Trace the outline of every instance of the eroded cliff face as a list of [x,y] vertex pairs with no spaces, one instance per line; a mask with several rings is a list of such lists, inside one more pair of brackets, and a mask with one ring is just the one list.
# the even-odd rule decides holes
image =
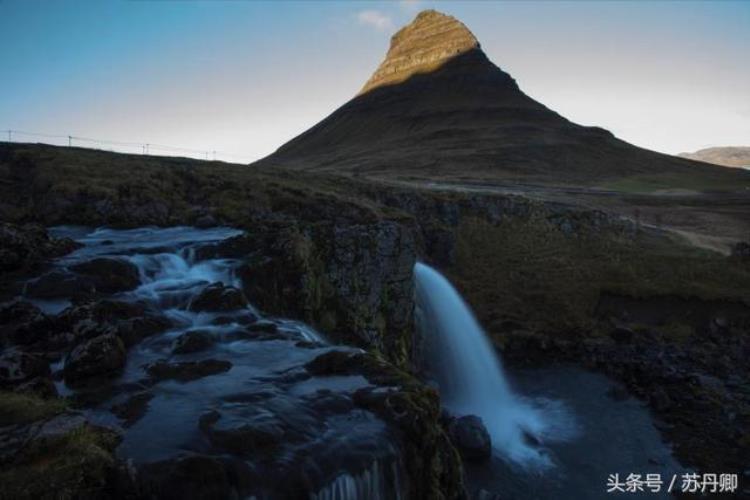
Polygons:
[[253,304],[270,313],[299,319],[312,325],[333,339],[380,351],[390,360],[403,367],[410,361],[412,348],[414,295],[412,271],[416,258],[416,244],[413,231],[404,225],[386,220],[369,223],[328,223],[306,224],[291,220],[274,224],[257,225],[246,234],[228,242],[217,252],[245,258],[247,262],[241,270],[246,293]]
[[375,88],[402,82],[416,74],[432,71],[451,58],[479,47],[479,42],[463,23],[452,17],[433,10],[427,10],[420,13],[411,23],[400,30],[392,37],[390,47],[385,59],[364,86],[359,94],[364,94]]

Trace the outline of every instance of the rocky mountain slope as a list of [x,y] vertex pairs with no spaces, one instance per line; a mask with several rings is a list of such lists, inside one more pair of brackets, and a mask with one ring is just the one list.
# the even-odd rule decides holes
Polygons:
[[712,147],[699,150],[692,153],[680,153],[680,157],[701,161],[708,163],[730,167],[750,168],[750,147]]
[[258,164],[393,177],[433,177],[461,179],[503,179],[588,185],[639,174],[686,174],[730,179],[738,173],[638,148],[618,139],[605,129],[581,126],[571,122],[523,93],[513,78],[490,61],[471,32],[456,19],[435,11],[424,11],[410,24],[393,36],[388,54],[359,94],[312,128],[282,146]]

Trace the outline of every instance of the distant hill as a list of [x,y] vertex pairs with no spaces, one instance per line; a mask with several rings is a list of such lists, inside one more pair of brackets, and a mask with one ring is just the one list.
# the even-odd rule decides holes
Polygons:
[[729,167],[736,167],[750,169],[750,147],[712,147],[699,150],[692,153],[680,153],[680,157],[691,159]]
[[429,9],[417,15],[416,19],[393,36],[385,59],[357,95],[315,126],[285,144],[258,164],[377,177],[432,178],[459,180],[502,180],[582,185],[605,185],[629,177],[658,176],[658,181],[670,187],[682,176],[691,178],[690,186],[750,184],[750,176],[738,178],[739,173],[639,148],[616,138],[607,130],[575,124],[526,95],[513,78],[490,61],[471,32],[455,18]]

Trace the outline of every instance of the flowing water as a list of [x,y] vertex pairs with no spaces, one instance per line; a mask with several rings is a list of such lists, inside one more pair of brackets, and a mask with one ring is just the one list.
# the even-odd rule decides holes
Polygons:
[[[610,394],[622,394],[625,390],[603,376],[572,367],[554,367],[505,373],[500,359],[466,303],[445,277],[425,264],[417,263],[414,270],[417,289],[417,321],[423,340],[428,371],[439,387],[444,407],[455,416],[471,414],[481,417],[491,437],[494,453],[487,463],[465,463],[469,490],[477,497],[528,500],[562,499],[593,500],[605,498],[608,475],[618,473],[623,480],[628,474],[658,474],[668,483],[672,475],[681,471],[668,446],[661,439],[647,408],[633,398],[615,399]],[[668,494],[663,490],[659,492],[628,493],[628,498],[668,498]]]
[[[124,373],[104,388],[69,387],[61,380],[57,383],[59,392],[85,402],[90,420],[123,429],[124,437],[116,453],[139,466],[197,453],[228,461],[228,455],[202,433],[199,423],[210,412],[221,414],[222,429],[238,429],[238,437],[247,429],[283,430],[284,438],[269,449],[248,450],[234,466],[252,487],[250,498],[263,499],[298,497],[302,491],[317,500],[393,499],[401,496],[401,468],[396,441],[387,425],[370,412],[356,408],[350,399],[355,390],[371,386],[363,376],[311,376],[304,368],[305,363],[330,350],[353,350],[344,346],[332,346],[315,329],[295,320],[263,316],[250,305],[222,312],[193,312],[189,306],[208,284],[218,283],[239,288],[243,285],[236,272],[241,260],[218,257],[204,250],[242,232],[228,228],[198,229],[186,227],[121,230],[60,227],[50,230],[54,237],[71,237],[85,246],[53,263],[53,272],[66,273],[76,264],[101,257],[128,261],[137,266],[141,285],[129,291],[96,297],[140,304],[170,320],[168,330],[145,338],[129,349]],[[230,370],[189,381],[169,379],[150,382],[144,367],[160,360],[172,363],[218,360],[231,362]],[[175,353],[175,339],[192,330],[210,334],[212,346],[193,353]],[[128,404],[134,397],[148,400],[142,418],[128,424],[115,415],[114,408]],[[34,301],[52,315],[72,304],[67,297]],[[62,361],[53,365],[53,369],[62,369]],[[253,331],[253,326],[264,324],[262,329]]]
[[444,276],[425,264],[416,263],[415,274],[421,327],[425,334],[426,351],[431,372],[440,387],[443,404],[452,414],[459,415],[473,414],[481,417],[491,437],[494,448],[514,462],[544,465],[547,461],[545,456],[535,447],[529,445],[527,436],[532,435],[538,439],[546,433],[548,426],[540,413],[525,403],[512,392],[506,380],[501,364],[490,343],[465,302]]
[[[246,455],[234,466],[253,488],[247,498],[268,499],[305,495],[314,500],[398,499],[405,488],[396,438],[380,419],[352,404],[353,391],[371,386],[362,376],[310,376],[303,366],[323,352],[352,349],[328,344],[325,337],[301,321],[264,316],[250,305],[223,312],[193,312],[189,306],[207,285],[217,283],[242,288],[237,272],[241,260],[218,257],[206,249],[241,233],[231,228],[196,229],[187,227],[122,230],[63,227],[52,229],[51,235],[72,237],[85,246],[53,263],[53,271],[66,273],[76,264],[99,257],[127,260],[137,267],[141,284],[132,290],[98,297],[140,304],[168,319],[171,327],[130,347],[124,372],[102,391],[70,387],[59,380],[58,391],[87,403],[87,415],[96,422],[123,428],[124,438],[116,453],[138,466],[196,453],[227,460],[227,451],[215,447],[200,430],[199,422],[209,412],[219,413],[228,427],[283,428],[285,438],[272,449]],[[488,463],[466,463],[468,489],[478,498],[531,499],[603,499],[608,473],[667,473],[679,469],[667,446],[661,442],[647,410],[634,400],[616,401],[607,396],[613,383],[601,376],[565,368],[505,373],[498,357],[464,300],[441,274],[424,264],[416,264],[417,322],[424,339],[430,374],[439,386],[444,406],[453,415],[480,415],[491,436],[494,454]],[[144,367],[153,362],[199,362],[214,359],[231,362],[231,370],[190,381],[168,380],[148,381]],[[198,330],[211,335],[212,347],[194,353],[175,353],[175,340],[186,332]],[[147,400],[142,418],[126,423],[113,411],[135,397]],[[68,296],[34,301],[52,315],[72,304]],[[248,335],[252,325],[260,322],[271,335]],[[62,360],[53,369],[63,368]]]

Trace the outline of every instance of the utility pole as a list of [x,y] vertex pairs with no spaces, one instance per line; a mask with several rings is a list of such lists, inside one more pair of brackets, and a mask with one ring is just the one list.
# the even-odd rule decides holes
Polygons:
[[145,146],[145,150],[146,154],[149,154],[149,144],[146,144]]
[[72,145],[72,136],[68,135],[70,136],[68,136],[69,142],[68,146],[71,147]]
[[213,160],[216,161],[216,152],[214,149],[213,154]]

